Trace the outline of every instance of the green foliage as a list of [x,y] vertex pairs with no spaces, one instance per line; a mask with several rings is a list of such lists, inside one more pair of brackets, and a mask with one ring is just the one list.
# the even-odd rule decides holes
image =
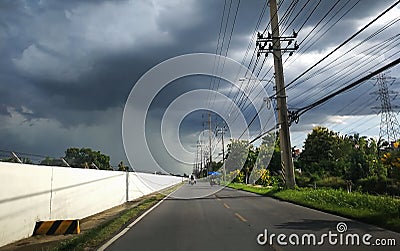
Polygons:
[[265,165],[261,166],[267,168],[272,172],[272,174],[276,175],[280,173],[281,169],[281,161],[280,144],[279,137],[272,133],[273,134],[267,134],[264,138],[263,136],[262,142],[260,146],[260,151],[261,156],[259,157],[260,161]]
[[[400,191],[396,181],[400,180],[400,163],[400,152],[395,149],[390,149],[388,142],[377,141],[372,138],[362,137],[358,134],[343,136],[324,127],[316,127],[307,137],[304,147],[299,159],[296,163],[296,167],[301,169],[303,173],[302,177],[297,177],[298,185],[305,187],[309,187],[315,185],[319,187],[346,188],[346,180],[350,180],[353,184],[357,183],[359,190],[374,193],[380,193],[399,194]],[[389,182],[385,178],[395,179]]]
[[345,180],[339,177],[338,177],[332,176],[334,177],[326,177],[316,181],[316,186],[319,187],[328,187],[338,189],[340,188],[345,189],[347,188],[347,184]]
[[128,171],[129,170],[128,166],[125,166],[122,160],[118,165],[118,171]]
[[232,140],[230,144],[228,144],[227,158],[225,162],[227,172],[229,172],[242,169],[246,161],[248,153],[248,141]]
[[39,163],[41,164],[39,165],[54,166],[66,166],[66,164],[60,159],[56,159],[48,157],[47,157]]
[[339,153],[338,144],[339,137],[338,134],[323,127],[316,127],[307,137],[306,142],[305,140],[304,150],[301,154],[300,159],[308,164],[311,163],[317,163],[335,161],[337,158]]
[[250,144],[249,146],[248,141],[240,140],[231,140],[231,142],[228,146],[228,153],[227,158],[225,164],[227,172],[232,173],[232,171],[237,172],[236,170],[240,170],[237,177],[235,178],[235,182],[242,182],[249,183],[250,175],[253,169],[257,159],[258,153],[258,149],[256,149]]
[[273,180],[271,174],[270,175],[270,170],[263,168],[259,170],[257,170],[257,176],[261,177],[256,181],[256,184],[266,186],[271,186],[273,184]]
[[88,148],[70,148],[66,150],[64,159],[72,166],[70,167],[85,168],[90,168],[91,164],[92,163],[93,163],[100,169],[106,170],[110,170],[111,169],[110,162],[110,157],[104,154],[103,154],[99,151],[93,151],[92,149]]
[[232,180],[235,182],[242,182],[248,184],[277,185],[283,184],[280,173],[281,168],[279,140],[277,141],[274,133],[270,133],[263,137],[261,145],[258,148],[248,144],[248,141],[231,140],[231,142],[228,146],[228,150],[227,159],[225,163],[226,167],[228,180]]
[[382,161],[384,166],[387,168],[389,177],[391,177],[397,180],[400,180],[400,150],[397,141],[394,145],[394,149],[383,154]]
[[[5,159],[0,160],[3,162],[18,163],[19,163],[16,159],[12,158],[9,158]],[[23,158],[25,157],[19,159],[21,160],[23,164],[33,164],[33,162],[28,158]]]
[[262,195],[271,195],[275,192],[279,190],[278,188],[274,187],[275,188],[270,187],[256,186],[248,185],[241,183],[232,183],[228,184],[228,187],[236,189],[255,193]]
[[394,179],[386,178],[388,177],[382,175],[378,176],[374,175],[376,176],[371,176],[366,178],[360,179],[356,182],[356,185],[360,191],[366,192],[372,194],[386,194],[400,196],[400,181]]
[[350,136],[347,135],[341,136],[337,133],[329,130],[323,127],[316,127],[307,137],[303,151],[300,156],[298,165],[306,172],[311,173],[316,173],[321,176],[334,176],[341,177],[355,181],[358,179],[367,177],[372,174],[379,172],[377,149],[377,142],[373,139],[368,139],[365,137],[361,137],[357,134]]
[[[295,174],[297,184],[301,187],[326,187],[347,189],[351,185],[352,190],[356,189],[371,193],[380,193],[396,195],[400,194],[400,157],[399,142],[394,143],[392,148],[387,142],[380,141],[357,134],[351,135],[342,135],[323,127],[316,127],[308,134],[304,148],[294,166],[302,171]],[[280,183],[281,160],[279,142],[272,133],[263,138],[263,143],[258,147],[248,146],[247,141],[238,141],[232,140],[228,150],[231,159],[226,162],[228,173],[238,169],[236,182],[253,183],[265,185]],[[251,177],[264,174],[267,169],[269,178],[256,180]]]
[[237,169],[238,170],[231,171],[228,176],[228,180],[232,180],[232,182],[240,183],[244,183],[245,179],[245,175],[241,170]]
[[295,177],[296,182],[297,186],[302,187],[312,186],[313,185],[311,181],[311,178],[307,175],[302,175],[297,174]]

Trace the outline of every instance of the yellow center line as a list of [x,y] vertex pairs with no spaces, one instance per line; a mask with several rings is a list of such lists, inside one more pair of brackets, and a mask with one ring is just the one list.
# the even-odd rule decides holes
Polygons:
[[234,214],[242,221],[245,222],[247,222],[247,218],[246,220],[244,217],[237,213]]
[[230,208],[228,204],[224,203],[223,202],[224,207],[228,209]]

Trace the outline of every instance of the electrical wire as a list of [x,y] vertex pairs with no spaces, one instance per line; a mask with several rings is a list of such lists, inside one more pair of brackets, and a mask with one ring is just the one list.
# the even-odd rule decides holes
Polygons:
[[[287,88],[293,84],[298,80],[309,72],[329,57],[360,34],[373,24],[388,12],[398,5],[400,2],[400,0],[398,0],[393,4],[381,13],[371,21],[351,36],[348,38],[333,50],[326,55],[321,59],[314,64],[305,71],[298,76],[286,85],[285,86],[284,88]],[[279,93],[283,91],[283,89],[279,89],[273,96],[270,97],[276,97]]]

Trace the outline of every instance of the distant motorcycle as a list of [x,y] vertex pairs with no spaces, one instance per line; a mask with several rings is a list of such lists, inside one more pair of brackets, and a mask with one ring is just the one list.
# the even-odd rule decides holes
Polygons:
[[213,177],[211,177],[210,180],[210,184],[211,186],[216,185],[220,185],[220,181],[219,178]]
[[210,186],[217,185],[216,181],[214,179],[210,179],[210,185],[212,185]]
[[220,185],[220,173],[218,172],[209,172],[209,177],[208,175],[209,181],[211,186],[216,185]]
[[189,180],[189,184],[193,185],[196,184],[196,180],[195,180],[194,176],[191,176]]

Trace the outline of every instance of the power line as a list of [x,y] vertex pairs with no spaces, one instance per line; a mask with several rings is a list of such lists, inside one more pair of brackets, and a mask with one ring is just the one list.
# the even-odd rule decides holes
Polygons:
[[[400,0],[398,0],[388,8],[381,13],[366,25],[347,39],[317,62],[309,68],[294,79],[285,86],[285,88],[289,87],[290,86],[298,80],[317,66],[337,51],[356,37],[374,23],[384,15],[395,7],[400,3]],[[272,95],[273,98],[283,91],[283,88],[279,90],[277,90],[276,94]]]
[[314,103],[299,109],[296,112],[298,117],[305,113],[306,112],[324,103],[336,96],[346,91],[351,89],[360,84],[361,84],[366,81],[382,72],[387,70],[395,66],[400,63],[400,58],[399,58],[373,72],[362,78],[350,84],[331,94],[326,96],[323,98],[315,102]]
[[[302,81],[301,83],[311,79],[319,74],[331,69],[341,64],[341,63],[332,66],[333,62],[334,63],[356,49],[381,33],[399,21],[400,21],[400,18],[396,18],[389,23],[382,27],[378,30],[360,42],[342,54],[337,58],[333,60],[329,63]],[[376,46],[371,46],[369,50],[368,49],[358,54],[362,54],[370,50],[376,50]],[[397,37],[398,37],[398,33],[397,35],[391,37],[389,40],[393,39]],[[351,57],[348,59],[344,61],[346,61],[354,58],[355,57]],[[387,40],[386,39],[383,43],[387,42]],[[380,45],[380,49],[382,50],[382,48]],[[300,83],[295,84],[297,85]]]
[[[369,55],[363,58],[357,58],[356,62],[360,62],[354,68],[354,62],[350,62],[347,66],[343,66],[340,70],[336,70],[332,75],[324,77],[324,79],[313,86],[303,90],[302,93],[297,94],[295,98],[291,100],[294,102],[300,99],[301,96],[307,95],[302,101],[298,101],[296,105],[303,102],[311,97],[312,97],[317,91],[320,95],[322,90],[327,91],[338,88],[331,83],[342,81],[352,74],[373,63],[377,61],[375,60],[381,56]],[[371,50],[375,50],[378,46],[381,48],[380,53],[387,53],[396,48],[400,43],[395,44],[393,43],[400,39],[400,35],[396,35],[393,41],[387,40],[383,42],[379,45],[373,45],[369,48],[357,54],[361,55],[370,51]],[[379,62],[368,68],[364,70],[354,77],[345,81],[348,82],[352,81],[363,74],[363,73],[371,70],[380,64]],[[340,62],[333,66],[324,69],[324,71],[319,72],[319,74],[323,73],[353,59],[353,56]],[[348,71],[344,74],[341,74],[345,71]],[[336,76],[338,76],[334,79],[331,79]],[[382,45],[387,44],[386,47]],[[397,50],[394,55],[398,53]],[[388,46],[391,45],[391,47]]]
[[[318,83],[314,88],[310,88],[297,95],[297,96],[293,101],[298,99],[305,94],[307,94],[307,98],[300,102],[297,103],[303,102],[313,96],[315,96],[316,88],[318,86],[322,86],[326,92],[333,90],[338,87],[332,84],[332,83],[341,81],[355,72],[359,71],[366,66],[376,62],[376,59],[380,57],[379,55],[377,56],[369,56],[363,59],[364,60],[359,59],[358,62],[361,61],[362,63],[357,64],[356,67],[352,67],[351,68],[352,64],[346,67],[351,67],[347,74],[344,74],[337,77],[329,82],[326,81],[346,70],[345,66],[340,70],[335,72],[334,74],[329,77],[324,78],[324,80]],[[350,82],[361,76],[365,72],[370,71],[382,63],[378,62],[373,65],[367,69],[365,69],[356,76],[350,79],[348,79],[344,82]],[[381,50],[382,53],[386,53],[396,48],[400,43],[399,43],[385,50]],[[397,51],[386,59],[389,59],[396,55],[400,53],[400,51]],[[321,93],[321,88],[319,88],[319,93]],[[322,85],[323,82],[327,82],[326,84]],[[307,91],[311,91],[308,94]],[[328,88],[329,83],[330,87]]]
[[[224,70],[224,68],[226,60],[230,46],[232,37],[236,22],[240,4],[241,1],[239,0],[238,1],[235,12],[233,22],[231,28],[229,37],[228,42],[225,53],[225,58],[224,56],[221,72],[225,71]],[[218,78],[218,82],[217,86],[216,91],[218,91],[220,85],[221,79],[222,78]],[[223,39],[224,40],[226,31],[227,25],[226,25]],[[215,92],[213,100],[217,99],[216,98],[216,94]],[[230,11],[228,14],[228,19],[229,17],[229,15]],[[228,21],[227,20],[226,24],[228,23]],[[231,2],[232,4],[232,1]],[[223,47],[223,44],[222,45]],[[212,107],[212,104],[211,105]]]
[[[215,52],[216,55],[219,55],[218,51],[219,51],[221,35],[222,31],[222,29],[224,21],[225,14],[226,8],[227,0],[224,0],[224,3],[222,16],[220,24],[218,38],[217,42],[217,46]],[[211,77],[210,80],[209,89],[212,90],[213,90],[213,83],[214,77]],[[215,65],[217,56],[214,57],[213,66],[213,73],[215,69]],[[208,93],[207,97],[208,95],[207,100],[209,106],[210,104],[210,97]]]
[[[245,56],[242,61],[242,65],[244,64],[245,58],[247,58],[248,53],[253,43],[254,45],[254,38],[256,37],[258,28],[259,28],[261,22],[268,4],[268,1],[265,1],[264,5],[261,11],[259,18],[248,46],[246,51]],[[228,106],[227,113],[229,114],[231,113],[238,98],[238,95],[240,95],[238,105],[240,105],[242,101],[244,92],[241,92],[243,84],[246,82],[244,80],[240,85],[238,89],[240,89],[235,94],[233,98],[233,102]],[[259,58],[256,58],[257,47],[255,47],[249,64],[247,68],[251,68],[251,66],[254,60],[255,57],[256,59],[254,66],[252,71],[246,71],[245,74],[244,79],[246,79],[248,73],[251,72],[253,75],[259,61]],[[270,25],[270,20],[269,20],[267,25],[262,34],[265,34]],[[278,10],[279,10],[285,1],[286,0],[281,0],[278,6]],[[230,95],[233,88],[233,86],[231,86],[228,96]],[[240,71],[239,71],[237,76],[235,77],[238,78]],[[231,121],[234,122],[237,118],[239,116],[236,116],[235,120]],[[247,84],[249,84],[250,80],[249,81],[248,79]],[[275,12],[274,16],[278,14],[276,13]],[[245,87],[245,90],[247,90],[247,87]],[[292,2],[290,6],[293,4]]]

